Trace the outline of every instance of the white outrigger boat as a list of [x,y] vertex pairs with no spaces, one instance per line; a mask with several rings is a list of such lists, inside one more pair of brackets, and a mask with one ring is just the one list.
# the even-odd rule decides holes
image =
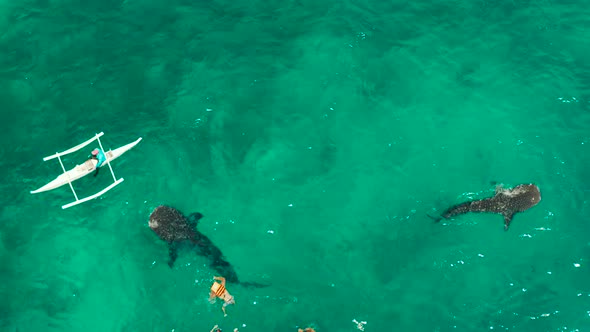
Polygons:
[[98,163],[97,159],[88,159],[83,164],[77,165],[72,170],[66,171],[61,159],[61,157],[79,150],[97,140],[102,151],[104,150],[99,138],[105,134],[102,132],[90,139],[76,146],[62,152],[43,158],[44,162],[58,157],[61,166],[64,173],[60,175],[52,181],[38,189],[30,192],[33,194],[51,190],[69,184],[76,200],[68,204],[62,206],[62,210],[98,197],[105,193],[117,185],[123,182],[123,178],[117,179],[114,173],[110,162],[119,157],[137,145],[143,139],[140,137],[135,141],[120,147],[116,149],[105,152],[106,159],[100,167],[108,165],[112,175],[114,182],[96,194],[80,199],[78,197],[72,185],[72,182],[85,176],[95,171]]

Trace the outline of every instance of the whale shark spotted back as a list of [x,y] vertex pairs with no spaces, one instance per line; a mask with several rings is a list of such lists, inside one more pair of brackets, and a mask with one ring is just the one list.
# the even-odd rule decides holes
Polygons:
[[448,219],[463,214],[471,212],[482,212],[502,214],[504,218],[505,230],[508,230],[514,215],[519,212],[523,212],[537,205],[541,200],[540,190],[535,184],[522,184],[510,189],[505,189],[500,186],[496,186],[496,193],[493,197],[480,200],[464,202],[453,206],[444,211],[440,217],[434,219],[438,222],[443,218]]

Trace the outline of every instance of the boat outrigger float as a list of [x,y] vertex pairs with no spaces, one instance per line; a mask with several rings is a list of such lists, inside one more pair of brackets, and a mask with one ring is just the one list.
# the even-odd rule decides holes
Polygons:
[[75,201],[62,206],[62,210],[81,203],[82,203],[100,196],[125,180],[122,178],[117,179],[114,173],[110,162],[136,146],[142,139],[141,137],[135,141],[120,147],[116,149],[105,152],[106,159],[100,167],[108,165],[112,175],[114,182],[96,194],[80,199],[78,197],[72,185],[72,182],[94,172],[99,161],[93,158],[86,160],[83,164],[77,165],[72,170],[66,171],[61,159],[61,157],[79,150],[97,140],[102,151],[104,150],[99,138],[105,134],[101,132],[90,139],[76,146],[62,152],[58,152],[53,155],[43,158],[44,161],[58,158],[60,164],[64,173],[60,175],[55,179],[37,190],[31,191],[31,194],[47,191],[69,184],[76,200]]

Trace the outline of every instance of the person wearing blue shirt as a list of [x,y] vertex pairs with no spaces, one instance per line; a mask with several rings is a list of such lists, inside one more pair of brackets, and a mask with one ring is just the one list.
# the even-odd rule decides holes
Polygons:
[[101,149],[96,148],[91,152],[91,156],[89,156],[90,158],[95,159],[99,162],[97,163],[96,167],[96,171],[94,175],[94,177],[96,177],[99,171],[101,165],[106,161],[106,157],[104,153]]

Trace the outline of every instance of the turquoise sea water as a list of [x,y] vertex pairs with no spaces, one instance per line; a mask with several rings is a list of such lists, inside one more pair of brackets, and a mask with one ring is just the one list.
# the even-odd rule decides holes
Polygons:
[[[226,331],[296,331],[296,327],[315,326],[317,331],[357,331],[351,319],[368,321],[364,331],[590,331],[590,168],[590,7],[586,1],[559,1],[274,1],[97,1],[1,1],[0,6],[0,173],[0,331],[209,331],[215,323]],[[221,249],[242,280],[272,284],[263,289],[228,286],[237,301],[224,319],[220,305],[206,302],[214,271],[206,266],[207,259],[183,250],[172,270],[167,266],[168,248],[146,225],[151,211],[160,204],[173,205],[186,214],[197,211],[204,215],[198,228]],[[74,200],[68,186],[35,195],[29,194],[62,172],[57,160],[42,162],[42,158],[80,143],[102,130],[105,149],[115,148],[143,136],[142,143],[113,163],[114,172],[125,181],[98,199],[62,211],[61,206]],[[494,195],[493,180],[508,186],[532,182],[540,185],[542,202],[516,217],[507,233],[499,215],[468,215],[437,225],[427,217],[463,200]],[[95,179],[91,175],[73,183],[80,197],[90,195],[113,182],[106,166]],[[63,159],[67,169],[83,161],[95,144]]]

